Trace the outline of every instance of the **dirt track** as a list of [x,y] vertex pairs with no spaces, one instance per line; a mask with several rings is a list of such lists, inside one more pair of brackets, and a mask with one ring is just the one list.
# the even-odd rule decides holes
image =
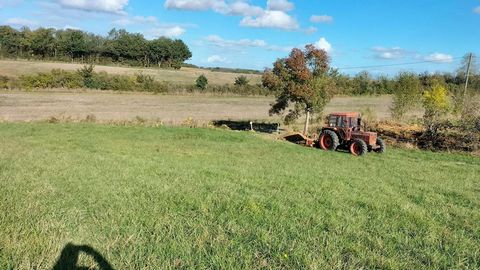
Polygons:
[[[70,118],[74,120],[84,119],[89,115],[94,115],[98,121],[125,120],[132,120],[138,117],[148,120],[158,120],[167,123],[179,123],[190,117],[201,122],[213,120],[244,120],[248,119],[276,121],[278,118],[268,116],[269,105],[274,99],[269,97],[231,97],[209,96],[202,95],[198,96],[180,96],[158,95],[139,93],[117,93],[101,91],[60,92],[56,91],[40,92],[8,92],[2,91],[0,95],[0,120],[7,121],[26,121],[45,120],[52,117],[61,118]],[[388,109],[391,103],[391,97],[363,97],[357,98],[343,97],[334,99],[327,108],[325,112],[361,110],[369,108],[376,112],[378,118],[385,118],[389,117]]]

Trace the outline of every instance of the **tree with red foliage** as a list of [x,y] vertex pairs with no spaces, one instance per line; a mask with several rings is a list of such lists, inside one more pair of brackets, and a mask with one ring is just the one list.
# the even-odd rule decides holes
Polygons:
[[294,48],[287,58],[278,59],[273,65],[273,69],[266,70],[262,78],[262,82],[265,87],[276,94],[276,100],[269,111],[270,115],[276,114],[283,115],[284,111],[288,109],[289,111],[284,118],[286,124],[291,123],[300,117],[303,113],[307,113],[307,127],[309,113],[321,114],[325,106],[331,98],[334,87],[334,82],[329,75],[329,64],[330,60],[326,51],[319,49],[312,45],[307,45],[304,50]]

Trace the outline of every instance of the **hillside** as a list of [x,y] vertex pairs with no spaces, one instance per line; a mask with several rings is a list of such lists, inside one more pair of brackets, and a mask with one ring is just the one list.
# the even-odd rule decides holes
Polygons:
[[[160,81],[167,81],[179,84],[193,84],[198,77],[203,74],[208,78],[210,84],[222,85],[225,84],[234,84],[235,78],[243,74],[224,72],[214,72],[209,70],[184,67],[178,70],[172,69],[144,68],[116,66],[102,66],[98,65],[94,67],[97,72],[104,71],[110,74],[114,74],[133,75],[140,72],[146,75],[151,75]],[[27,61],[23,60],[0,60],[0,75],[12,77],[17,77],[23,74],[32,74],[40,72],[47,72],[53,69],[61,69],[70,71],[74,71],[84,66],[83,64],[56,62]],[[252,84],[260,83],[261,76],[253,74],[245,74],[245,76],[249,78]]]
[[[440,269],[479,269],[480,223],[480,164],[478,158],[465,155],[391,149],[384,155],[370,154],[363,158],[356,158],[346,153],[321,151],[263,138],[253,133],[203,129],[127,127],[86,124],[11,124],[1,123],[0,132],[0,269],[50,269],[54,266],[66,268],[75,252],[83,251],[115,269],[258,269],[263,268],[280,269]],[[86,268],[94,265],[94,261],[83,254],[77,263]]]

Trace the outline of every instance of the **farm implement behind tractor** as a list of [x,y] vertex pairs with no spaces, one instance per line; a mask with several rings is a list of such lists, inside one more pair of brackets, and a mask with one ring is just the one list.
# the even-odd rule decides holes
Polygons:
[[344,112],[340,113],[333,113],[327,116],[325,125],[320,131],[320,136],[311,138],[301,133],[296,133],[285,136],[285,139],[292,142],[301,143],[311,147],[317,147],[327,151],[343,150],[347,150],[355,156],[361,156],[369,152],[384,153],[386,150],[386,146],[383,140],[374,132],[367,132],[363,129],[361,117],[360,113],[356,112]]

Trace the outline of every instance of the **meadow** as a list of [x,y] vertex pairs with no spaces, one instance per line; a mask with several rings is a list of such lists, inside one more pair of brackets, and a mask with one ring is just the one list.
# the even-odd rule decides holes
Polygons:
[[435,153],[426,151],[391,149],[384,155],[370,154],[363,158],[356,158],[346,153],[328,152],[302,147],[248,132],[170,127],[121,126],[92,124],[0,123],[0,269],[65,269],[72,265],[74,251],[83,250],[77,264],[95,269],[95,260],[100,261],[100,268],[131,269],[431,269],[480,269],[480,159],[464,154]]

